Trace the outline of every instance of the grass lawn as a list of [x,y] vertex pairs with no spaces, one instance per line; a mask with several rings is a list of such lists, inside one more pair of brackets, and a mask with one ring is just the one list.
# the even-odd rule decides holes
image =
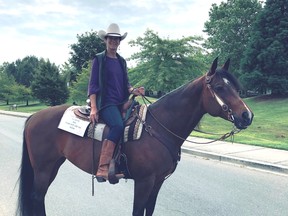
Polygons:
[[[253,98],[245,99],[245,101],[253,111],[254,115],[253,124],[246,129],[242,131],[234,136],[234,142],[256,145],[280,149],[288,150],[288,98],[272,98],[267,96],[265,97],[257,97]],[[232,124],[219,118],[215,118],[208,115],[205,115],[200,124],[200,129],[204,131],[223,134],[230,131],[233,126]],[[220,136],[214,136],[202,134],[193,131],[192,135],[195,136],[210,138],[216,138]]]
[[[268,96],[263,96],[261,97],[249,98],[245,100],[254,113],[254,119],[252,125],[234,136],[234,142],[261,146],[280,149],[288,150],[288,97],[284,98],[272,98]],[[200,130],[207,132],[215,133],[220,135],[209,135],[192,131],[192,136],[195,136],[215,139],[228,132],[230,132],[233,127],[231,123],[219,118],[210,117],[207,113],[200,122]],[[44,105],[36,102],[31,102],[27,107],[25,103],[18,105],[17,111],[22,112],[27,112],[32,113],[48,107]],[[10,105],[8,106],[0,102],[0,110],[9,110]],[[153,102],[156,100],[152,98],[148,98]]]
[[17,102],[14,104],[17,104],[17,110],[13,110],[11,109],[11,105],[13,105],[13,103],[11,103],[8,105],[7,106],[5,102],[0,103],[0,110],[13,111],[18,112],[33,113],[45,108],[47,108],[47,106],[38,102],[39,101],[32,101],[34,102],[29,102],[29,106],[26,106],[26,102],[22,102],[22,103]]

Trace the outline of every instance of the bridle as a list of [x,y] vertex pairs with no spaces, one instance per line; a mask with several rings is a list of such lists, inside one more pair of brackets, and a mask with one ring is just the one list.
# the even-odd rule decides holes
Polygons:
[[215,98],[216,101],[221,107],[224,112],[227,112],[228,120],[232,122],[233,124],[234,122],[234,118],[232,109],[226,104],[224,102],[216,93],[213,89],[211,85],[211,83],[213,76],[210,76],[206,75],[205,79],[207,87],[209,90],[213,98]]

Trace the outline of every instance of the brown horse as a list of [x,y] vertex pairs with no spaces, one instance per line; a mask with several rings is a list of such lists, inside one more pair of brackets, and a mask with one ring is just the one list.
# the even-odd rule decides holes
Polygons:
[[[216,58],[207,74],[182,86],[166,95],[153,104],[149,106],[145,124],[145,130],[139,140],[125,143],[125,147],[122,151],[126,154],[128,170],[134,182],[134,193],[133,216],[140,216],[144,215],[149,216],[153,214],[158,193],[166,177],[174,171],[180,156],[180,149],[184,139],[188,137],[205,113],[220,117],[233,123],[239,129],[245,129],[252,123],[253,113],[241,99],[237,92],[239,85],[236,79],[228,72],[229,60],[222,67],[217,69],[218,58]],[[44,200],[47,190],[55,178],[59,168],[67,159],[79,168],[88,173],[96,172],[92,163],[93,157],[91,153],[92,149],[92,140],[88,138],[83,138],[58,129],[59,122],[67,106],[56,106],[34,113],[26,122],[24,132],[23,151],[20,177],[18,212],[23,216],[46,216]],[[98,167],[99,154],[101,149],[101,143],[97,141],[94,150],[95,167]]]

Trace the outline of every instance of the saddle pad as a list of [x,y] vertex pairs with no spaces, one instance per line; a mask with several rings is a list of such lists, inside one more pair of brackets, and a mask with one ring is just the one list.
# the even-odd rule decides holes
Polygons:
[[[102,141],[103,139],[104,130],[106,126],[106,124],[101,123],[97,123],[97,125],[96,123],[94,127],[91,123],[89,126],[87,132],[87,136],[90,138],[95,139],[99,141]],[[94,132],[93,130],[94,128]]]
[[135,112],[138,114],[137,116],[131,124],[125,126],[123,139],[125,143],[126,142],[129,141],[136,140],[140,139],[143,129],[143,121],[144,123],[146,119],[147,107],[146,105],[142,105],[137,107],[139,108],[134,111]]

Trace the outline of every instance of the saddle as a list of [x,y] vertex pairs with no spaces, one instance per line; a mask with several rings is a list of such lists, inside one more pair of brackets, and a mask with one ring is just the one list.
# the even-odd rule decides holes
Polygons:
[[[143,126],[143,122],[144,122],[146,118],[147,106],[143,105],[139,105],[139,103],[132,98],[124,104],[122,110],[122,116],[124,123],[125,128],[124,131],[123,138],[123,142],[131,141],[140,139],[142,132]],[[88,137],[102,141],[102,134],[104,133],[105,123],[100,119],[98,123],[95,125],[90,124],[88,127],[87,131],[87,135]],[[89,121],[90,123],[90,117],[89,119],[91,108],[89,103],[85,106],[77,107],[77,108],[73,110],[75,115],[76,116],[81,119],[85,121]],[[98,134],[101,133],[100,135]]]

